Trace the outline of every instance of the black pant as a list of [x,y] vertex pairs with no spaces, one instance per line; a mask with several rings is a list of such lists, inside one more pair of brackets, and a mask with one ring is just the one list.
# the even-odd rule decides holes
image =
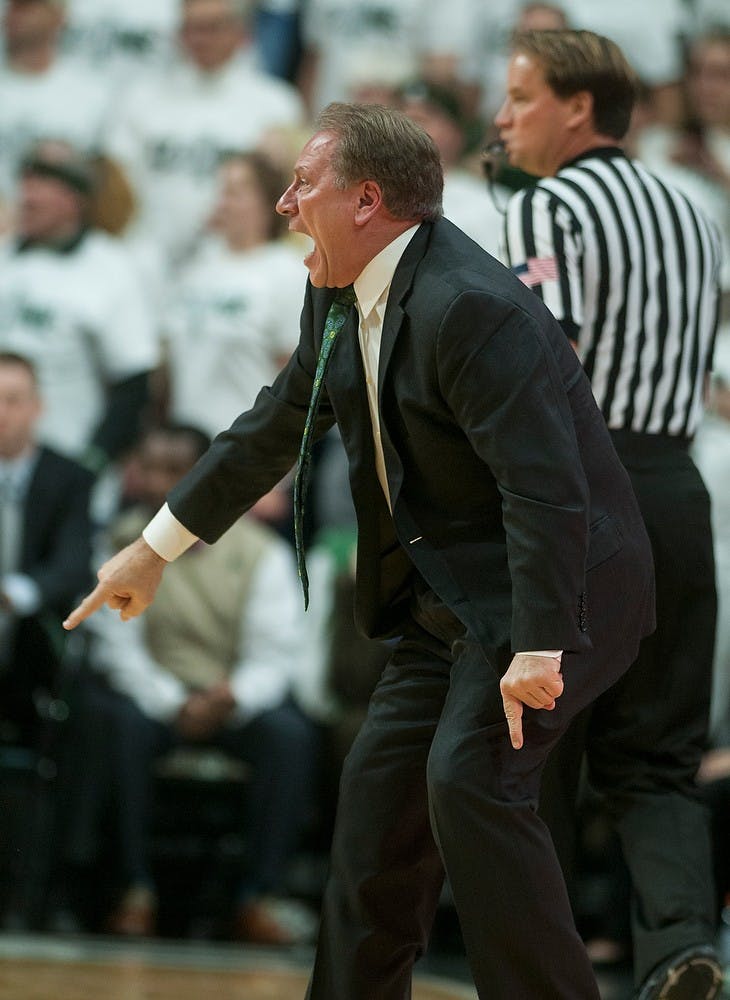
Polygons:
[[46,749],[44,744],[53,735],[51,726],[40,716],[36,702],[39,697],[46,699],[58,696],[62,670],[61,647],[55,645],[53,628],[60,632],[60,625],[48,615],[46,621],[34,615],[13,622],[4,638],[4,643],[0,653],[0,728],[7,731],[9,740],[36,749]]
[[[426,948],[444,876],[448,875],[475,983],[483,1000],[588,1000],[599,997],[592,970],[574,923],[561,871],[547,828],[536,813],[541,771],[547,755],[576,712],[622,672],[636,653],[637,642],[627,646],[625,636],[600,633],[601,657],[593,653],[590,672],[584,656],[564,656],[565,692],[553,712],[524,709],[524,749],[511,749],[500,693],[497,663],[505,664],[505,650],[495,652],[494,664],[431,592],[417,592],[412,619],[393,653],[371,701],[366,720],[344,765],[332,851],[332,869],[325,896],[320,937],[308,995],[311,1000],[409,1000],[412,965]],[[628,595],[638,606],[647,593]]]
[[692,945],[712,943],[714,936],[714,901],[708,816],[694,782],[707,736],[716,607],[709,499],[700,476],[683,444],[663,438],[622,433],[614,436],[618,452],[629,473],[651,541],[656,573],[657,631],[642,641],[637,661],[615,687],[606,692],[576,722],[549,760],[543,786],[542,812],[554,834],[560,857],[567,869],[571,864],[571,839],[565,832],[571,825],[582,758],[585,750],[590,783],[602,794],[615,825],[631,875],[633,891],[632,920],[635,980],[640,984],[653,967],[674,952]]

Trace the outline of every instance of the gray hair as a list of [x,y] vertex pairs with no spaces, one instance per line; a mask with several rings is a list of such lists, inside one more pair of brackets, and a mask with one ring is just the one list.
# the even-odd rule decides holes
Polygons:
[[442,215],[443,172],[438,149],[428,134],[403,113],[394,109],[374,104],[349,104],[336,102],[327,106],[318,116],[316,122],[317,131],[332,131],[339,139],[332,161],[337,185],[342,188],[366,179],[375,181],[381,188],[385,205],[395,218],[432,221]]

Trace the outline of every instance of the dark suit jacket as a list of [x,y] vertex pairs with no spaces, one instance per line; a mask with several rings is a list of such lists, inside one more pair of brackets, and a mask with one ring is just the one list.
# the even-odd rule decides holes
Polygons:
[[0,714],[20,727],[27,739],[38,722],[33,704],[34,692],[40,687],[54,690],[57,678],[60,654],[65,635],[60,623],[91,583],[91,529],[89,517],[89,495],[93,480],[91,474],[77,463],[43,446],[39,451],[27,490],[23,510],[22,539],[18,570],[33,579],[41,591],[41,606],[33,615],[16,620],[6,640],[9,646],[1,651],[5,667],[0,677]]
[[[404,617],[408,575],[414,566],[481,642],[487,652],[552,648],[578,652],[590,649],[587,573],[623,551],[610,578],[589,588],[595,616],[618,583],[643,596],[651,586],[651,556],[629,480],[619,462],[581,366],[560,327],[537,297],[447,220],[421,225],[402,257],[393,279],[384,323],[379,368],[379,396],[381,428],[393,514],[391,519],[375,472],[372,433],[354,317],[341,333],[333,352],[316,429],[320,436],[337,420],[346,450],[359,530],[356,616],[366,635],[392,634]],[[211,543],[296,461],[326,314],[334,291],[307,287],[298,350],[271,388],[263,389],[252,409],[238,418],[169,497],[171,511],[192,531]],[[631,640],[652,628],[646,600],[625,625]]]
[[29,618],[20,620],[16,632],[16,643],[21,644],[23,659],[31,656],[38,640],[38,628],[55,633],[55,638],[62,637],[61,622],[91,582],[91,528],[89,514],[89,499],[92,480],[91,474],[76,462],[45,447],[41,447],[28,485],[23,507],[22,538],[18,571],[31,577],[40,589],[42,603],[37,613]]
[[89,510],[89,496],[93,479],[90,473],[76,462],[42,446],[28,486],[23,513],[23,534],[19,570],[36,581],[42,595],[42,609],[65,617],[75,601],[89,585],[91,570],[91,530]]

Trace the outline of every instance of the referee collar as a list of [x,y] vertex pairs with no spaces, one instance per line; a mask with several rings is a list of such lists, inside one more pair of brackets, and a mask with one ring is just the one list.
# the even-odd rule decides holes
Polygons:
[[626,153],[620,146],[602,146],[585,150],[576,156],[562,164],[559,169],[562,170],[575,165],[581,161],[588,158],[597,158],[605,160],[609,160],[618,157],[626,159]]

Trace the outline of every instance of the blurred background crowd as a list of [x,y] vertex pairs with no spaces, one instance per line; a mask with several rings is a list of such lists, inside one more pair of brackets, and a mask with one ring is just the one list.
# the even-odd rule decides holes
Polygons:
[[[340,767],[388,651],[358,636],[351,617],[355,530],[341,446],[334,435],[319,445],[307,524],[312,609],[304,616],[292,552],[291,483],[286,479],[213,548],[198,544],[170,567],[154,607],[133,623],[102,613],[68,637],[60,624],[106,554],[130,541],[208,444],[274,377],[295,346],[305,281],[304,244],[273,211],[316,113],[331,100],[375,101],[401,107],[432,135],[444,159],[444,213],[491,253],[500,257],[503,204],[527,178],[482,151],[495,139],[494,116],[501,103],[511,35],[518,28],[588,27],[618,41],[640,76],[642,91],[628,142],[630,152],[694,199],[719,226],[725,249],[721,323],[708,408],[693,449],[712,495],[719,599],[710,747],[698,778],[715,820],[718,929],[730,891],[730,11],[726,0],[565,0],[560,4],[495,0],[124,0],[0,0],[0,920],[8,928],[224,938],[283,945],[311,940]],[[621,961],[628,949],[626,873],[596,798],[586,786],[581,808],[581,874],[575,890],[576,913],[596,961]]]

